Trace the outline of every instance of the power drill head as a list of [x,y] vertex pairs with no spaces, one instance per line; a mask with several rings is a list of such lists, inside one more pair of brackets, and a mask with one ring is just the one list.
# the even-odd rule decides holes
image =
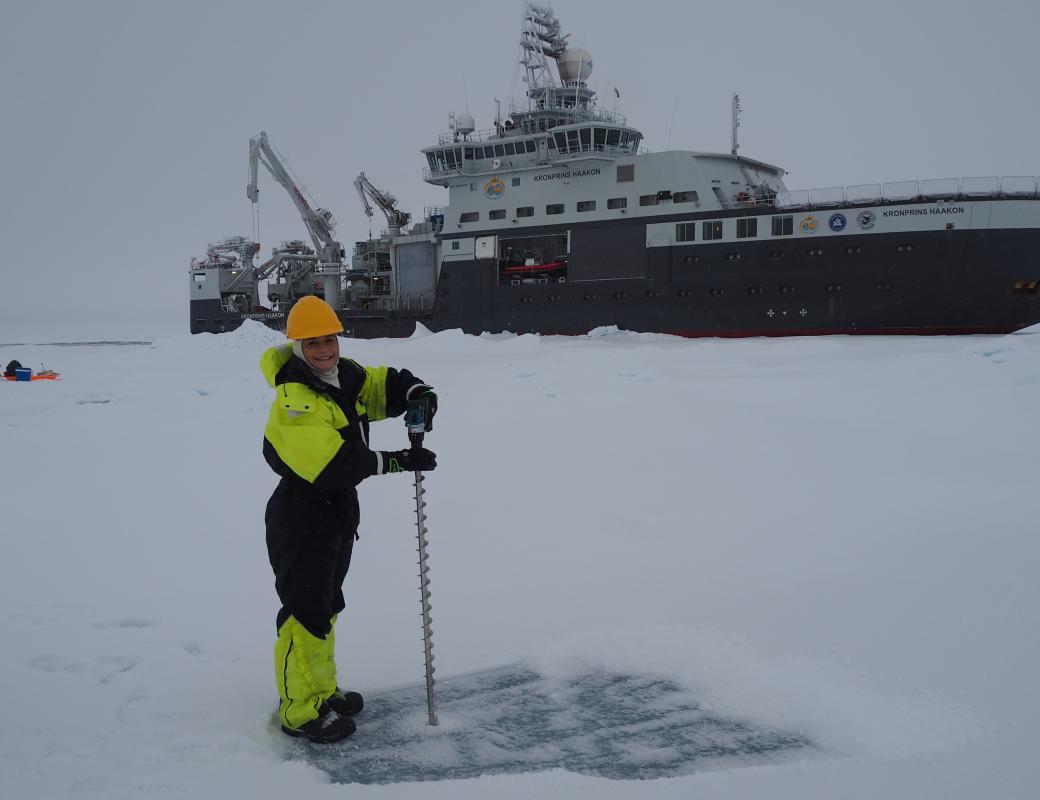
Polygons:
[[413,448],[422,447],[424,433],[432,428],[428,420],[428,400],[424,398],[409,404],[405,414],[405,422],[410,443]]

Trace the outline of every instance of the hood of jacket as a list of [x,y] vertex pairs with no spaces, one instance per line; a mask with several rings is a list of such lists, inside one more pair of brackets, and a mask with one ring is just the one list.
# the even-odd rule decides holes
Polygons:
[[270,387],[275,387],[277,375],[293,356],[291,344],[284,345],[270,348],[263,353],[260,360],[260,368]]

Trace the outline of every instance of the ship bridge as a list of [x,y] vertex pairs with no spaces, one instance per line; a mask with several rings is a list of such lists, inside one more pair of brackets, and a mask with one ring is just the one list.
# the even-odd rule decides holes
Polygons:
[[629,126],[625,117],[617,112],[600,108],[587,82],[592,72],[592,57],[587,50],[570,46],[551,8],[527,2],[521,36],[521,62],[526,74],[523,80],[528,85],[526,103],[510,105],[508,118],[503,121],[500,108],[493,128],[475,133],[469,113],[452,117],[452,131],[441,135],[437,145],[422,150],[428,161],[423,176],[427,182],[449,187],[459,182],[458,177],[514,172],[579,160],[608,160],[638,154],[642,133]]
[[[474,136],[448,135],[448,140],[423,150],[427,163],[423,178],[430,183],[449,187],[457,177],[518,171],[581,158],[611,159],[636,154],[643,135],[634,128],[599,120],[551,119],[544,117],[521,118],[520,123]],[[543,130],[537,126],[542,122],[547,123]]]

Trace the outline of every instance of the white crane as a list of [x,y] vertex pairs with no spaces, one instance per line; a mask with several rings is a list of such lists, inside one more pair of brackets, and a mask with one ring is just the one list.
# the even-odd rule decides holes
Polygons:
[[249,181],[246,191],[247,196],[252,203],[257,203],[259,193],[258,184],[258,163],[263,163],[275,180],[283,186],[291,197],[301,216],[320,259],[320,266],[342,266],[346,254],[342,245],[334,239],[335,221],[331,212],[323,208],[312,209],[286,167],[281,162],[268,142],[267,134],[263,131],[250,140],[249,153]]
[[388,225],[388,231],[391,236],[400,235],[401,229],[410,222],[411,215],[396,208],[397,198],[390,192],[376,188],[362,171],[355,180],[354,185],[359,195],[365,212],[368,217],[373,217],[373,210],[368,198],[379,207],[386,217]]

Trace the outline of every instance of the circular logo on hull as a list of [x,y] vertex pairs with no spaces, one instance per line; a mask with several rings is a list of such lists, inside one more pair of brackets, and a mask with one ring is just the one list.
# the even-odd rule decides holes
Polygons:
[[483,190],[486,197],[490,199],[496,199],[502,196],[505,190],[505,184],[499,177],[493,177],[484,184]]
[[819,226],[819,221],[814,216],[809,215],[802,220],[799,227],[802,233],[808,234],[815,233]]
[[876,220],[876,215],[871,210],[864,210],[859,213],[856,218],[857,226],[862,230],[870,230],[875,226]]
[[841,232],[847,227],[847,219],[842,213],[835,213],[830,216],[828,223],[830,229],[835,232]]

